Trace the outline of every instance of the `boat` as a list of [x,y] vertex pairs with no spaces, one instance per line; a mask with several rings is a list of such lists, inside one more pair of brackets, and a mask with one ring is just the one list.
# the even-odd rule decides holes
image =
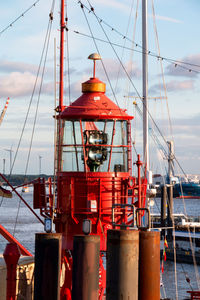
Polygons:
[[174,184],[173,189],[174,197],[181,198],[185,198],[192,199],[190,198],[199,199],[200,197],[200,184],[195,182],[191,182],[185,181],[186,182],[182,182]]
[[23,186],[22,191],[24,193],[28,193],[29,191],[29,187],[27,186]]
[[12,198],[12,192],[6,189],[1,186],[0,187],[0,196],[3,197],[8,198]]
[[200,197],[200,183],[196,176],[195,175],[194,179],[189,179],[187,175],[183,176],[176,176],[174,172],[174,161],[175,157],[174,152],[174,144],[172,141],[168,141],[168,147],[169,151],[168,155],[166,159],[168,160],[168,168],[167,175],[163,176],[159,174],[155,174],[154,177],[154,183],[157,187],[157,196],[160,197],[161,189],[164,183],[165,184],[172,184],[173,186],[173,194],[174,198],[195,199],[199,199]]

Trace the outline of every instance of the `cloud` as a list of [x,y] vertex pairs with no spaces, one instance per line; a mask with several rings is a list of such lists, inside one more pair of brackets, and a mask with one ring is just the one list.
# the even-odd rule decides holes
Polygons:
[[[12,72],[9,74],[4,76],[0,76],[0,96],[3,97],[18,97],[31,96],[35,84],[36,76],[29,72]],[[41,92],[42,94],[51,95],[54,93],[54,83],[49,81],[45,82],[44,81]],[[36,93],[38,93],[38,88],[40,84],[41,79],[42,78],[38,77]]]
[[36,65],[24,63],[25,62],[8,61],[4,60],[0,60],[0,67],[1,73],[19,72],[27,72],[31,73],[36,74],[38,67]]
[[[137,79],[141,78],[141,70],[138,66],[137,62],[125,61],[127,62],[123,63],[126,73],[119,62],[111,58],[106,58],[108,59],[103,59],[103,63],[106,71],[110,79],[117,79],[117,77],[120,78],[127,78],[126,71],[132,78],[136,78]],[[98,77],[105,81],[106,80],[107,82],[107,77],[106,77],[104,69],[102,65],[103,64],[99,64],[98,69]],[[84,70],[85,74],[91,74],[91,68],[86,68],[88,69]]]
[[[177,81],[174,80],[166,83],[167,92],[185,91],[194,89],[194,82],[193,80]],[[157,84],[150,87],[149,92],[149,94],[154,93],[160,91],[160,86],[161,85]]]
[[21,72],[13,72],[6,76],[1,76],[0,79],[0,93],[1,97],[16,97],[30,95],[31,91],[32,92],[35,80],[35,76],[33,75],[29,72],[19,73]]
[[164,16],[156,15],[156,19],[165,21],[175,23],[183,23],[183,22],[177,19],[172,18]]
[[[194,78],[198,76],[198,73],[196,72],[200,72],[200,54],[198,53],[199,54],[190,55],[179,59],[173,64],[168,65],[165,72],[165,75],[173,76],[188,77],[192,77]],[[189,63],[187,64],[182,64],[181,61],[184,62]],[[176,68],[175,66],[176,64]]]

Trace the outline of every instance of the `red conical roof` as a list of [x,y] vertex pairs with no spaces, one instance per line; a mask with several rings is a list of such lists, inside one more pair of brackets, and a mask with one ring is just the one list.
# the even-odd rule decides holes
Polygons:
[[65,108],[63,112],[59,115],[63,119],[67,119],[71,120],[76,119],[112,119],[129,120],[134,118],[128,115],[124,110],[120,108],[109,99],[105,94],[105,84],[97,78],[89,78],[91,79],[82,84],[82,90],[83,94],[69,106]]

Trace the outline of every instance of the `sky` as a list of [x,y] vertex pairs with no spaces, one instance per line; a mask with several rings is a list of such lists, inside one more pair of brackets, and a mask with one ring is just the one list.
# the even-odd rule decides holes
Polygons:
[[[43,157],[41,161],[42,173],[53,174],[54,156],[54,109],[58,104],[55,100],[55,64],[56,66],[56,85],[58,89],[59,55],[59,7],[60,1],[56,0],[54,10],[49,47],[44,75],[40,72],[35,94],[32,95],[45,38],[50,13],[53,1],[41,0],[9,0],[0,2],[0,111],[4,107],[7,97],[10,97],[10,103],[0,129],[0,170],[3,171],[3,160],[6,159],[6,174],[10,168],[10,154],[8,150],[12,150],[13,173],[39,174],[39,156]],[[199,22],[200,0],[148,0],[148,13],[149,49],[148,65],[149,113],[155,122],[150,126],[155,130],[158,125],[166,140],[173,140],[175,147],[175,156],[186,174],[200,174],[200,104],[199,100],[200,90],[199,80],[200,64],[200,26]],[[81,9],[78,1],[67,0],[68,32],[66,36],[67,47],[65,47],[65,106],[77,99],[81,94],[81,83],[87,80],[92,74],[92,64],[87,58],[90,53],[99,52],[106,70],[106,75],[100,62],[97,66],[97,76],[107,84],[107,96],[127,109],[128,113],[135,116],[133,123],[132,137],[135,142],[137,150],[142,156],[142,141],[141,120],[132,101],[137,102],[137,107],[141,108],[141,100],[137,97],[142,95],[142,63],[141,47],[142,43],[141,24],[141,0],[137,6],[137,0],[99,0],[83,1],[85,9]],[[152,139],[150,143],[150,164],[154,173],[165,173],[166,159],[163,164],[163,154]],[[93,6],[97,19],[92,12],[88,13],[89,3]],[[25,128],[24,125],[29,105],[30,109]],[[43,76],[43,83],[39,98],[40,82]],[[39,105],[36,120],[34,115]],[[130,75],[131,81],[127,78],[126,72]],[[177,166],[176,173],[182,173]],[[155,132],[162,143],[162,138]],[[162,69],[164,76],[163,84]],[[165,59],[158,59],[158,56]],[[31,150],[29,155],[30,144]],[[30,8],[35,3],[34,7]]]

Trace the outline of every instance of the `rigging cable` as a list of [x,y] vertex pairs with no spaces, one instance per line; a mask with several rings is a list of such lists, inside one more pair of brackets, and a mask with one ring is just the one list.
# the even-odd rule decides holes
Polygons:
[[[80,1],[80,6],[85,17],[87,24],[89,28],[90,33],[92,37],[94,44],[98,53],[100,54],[100,52],[98,48],[97,44],[93,36],[93,34],[89,23],[84,10],[84,6],[81,2],[80,0],[79,3]],[[105,73],[111,89],[112,91],[112,93],[118,106],[119,108],[119,106],[115,93],[113,88],[109,77],[104,64],[103,60],[101,58],[101,62]]]
[[[53,18],[53,13],[55,2],[55,0],[53,0],[52,4],[52,8],[50,13],[49,15],[49,19],[45,41],[42,53],[42,55],[39,68],[38,69],[38,74],[36,75],[39,75],[39,71],[42,63],[43,55],[44,57],[43,67],[40,85],[38,94],[38,98],[36,106],[35,116],[33,126],[30,144],[28,154],[27,161],[25,169],[25,176],[26,176],[29,164],[30,156],[31,153],[33,140],[35,129],[37,117],[39,104],[42,87],[43,82],[44,74],[46,63],[48,51],[50,37],[52,24]],[[19,202],[17,214],[14,226],[13,235],[14,237],[16,228],[20,208],[21,200],[19,200]],[[31,99],[31,103],[32,102],[33,96],[35,91],[36,83],[35,81],[35,83]],[[37,76],[36,80],[36,82],[38,78]],[[46,47],[46,51],[45,53],[45,49]]]
[[[138,15],[139,0],[137,0],[136,9],[134,21],[133,36],[133,41],[135,40],[136,28],[137,21]],[[130,70],[130,74],[132,74],[133,68],[133,62],[134,46],[134,41],[132,44],[132,49],[130,57],[131,65]],[[127,90],[128,90],[127,95],[129,95],[130,91],[130,82],[129,82]],[[127,108],[128,110],[128,106],[127,104]]]
[[[128,34],[128,30],[129,28],[132,15],[133,8],[134,4],[134,0],[132,0],[132,2],[130,12],[127,26],[126,31],[126,35]],[[119,79],[120,71],[120,67],[119,65],[118,72],[116,77],[115,92],[117,89]],[[125,48],[124,47],[126,43],[126,40],[124,40],[123,47],[122,46],[121,60],[121,62],[124,56],[124,52]],[[131,75],[132,65],[132,61],[131,59],[131,64],[130,73]]]
[[[167,94],[166,85],[164,77],[164,72],[163,67],[162,60],[159,60],[160,62],[162,76],[164,91],[166,99],[166,103],[167,107],[168,116],[170,127],[170,132],[173,140],[174,140],[173,135],[172,128],[172,124],[170,116],[168,103],[167,98]],[[157,48],[159,56],[160,56],[160,49],[159,44],[158,33],[156,23],[155,11],[154,4],[154,0],[152,0],[152,8],[153,16],[154,32],[155,30],[156,40]]]
[[[182,65],[178,63],[187,64],[188,64],[192,65],[194,64],[181,61],[171,59],[167,59],[157,55],[152,55],[152,54],[148,52],[147,55],[152,56],[150,57],[155,57],[156,59],[161,60],[174,65],[175,69],[177,67],[179,67],[186,70],[190,73],[192,72],[198,74],[200,73],[200,71],[195,70],[190,68],[191,69],[182,66]],[[115,43],[111,42],[112,45],[122,48],[123,47],[128,50],[130,50],[139,53],[143,54],[143,51],[134,49]],[[93,38],[89,35],[76,30],[73,31],[73,32],[80,35],[90,38]],[[109,43],[109,42],[100,38],[96,37],[94,37],[94,39],[105,43]],[[194,65],[199,68],[200,68],[200,65]],[[139,44],[136,44],[136,48],[137,46]],[[130,42],[132,43],[131,39]]]
[[[90,8],[92,9],[88,10],[93,13],[98,21],[108,41],[116,56],[124,71],[131,83],[133,87],[134,88],[137,95],[142,102],[143,103],[142,95],[141,97],[139,93],[139,92],[133,82],[126,69],[120,59],[117,53],[109,39],[105,31],[100,22],[98,17],[97,17],[93,7]],[[165,138],[160,129],[154,120],[149,110],[147,110],[148,112],[149,117],[160,135],[165,143],[167,143],[166,139]],[[175,158],[176,161],[180,169],[182,170],[183,174],[185,174],[184,170],[183,169],[177,159]],[[81,3],[83,2],[79,1],[80,4],[86,18],[86,16],[83,8],[86,7]],[[94,41],[95,45],[96,45],[95,39],[94,38],[92,34],[92,37]],[[115,94],[114,95],[114,96],[116,100],[117,104],[118,104]],[[111,86],[110,79],[109,81],[109,82]],[[114,94],[113,88],[112,91]],[[104,70],[105,72],[105,67]],[[87,21],[88,23],[88,20]],[[97,49],[98,51],[98,48]]]
[[67,4],[66,6],[66,19],[65,17],[66,25],[66,43],[67,59],[67,65],[68,81],[68,93],[69,101],[69,105],[71,105],[71,89],[70,74],[70,63],[69,63],[70,61],[69,56],[70,58],[69,47],[69,32],[67,24],[68,26],[68,19],[67,8]]
[[25,14],[29,12],[32,8],[36,6],[36,4],[41,0],[38,0],[35,2],[27,9],[19,16],[7,26],[2,30],[0,31],[0,35],[4,33],[4,32],[15,24],[20,18],[24,17]]
[[[156,58],[159,60],[164,60],[168,62],[169,63],[173,63],[176,68],[177,66],[190,72],[199,73],[200,73],[200,72],[190,68],[190,69],[183,66],[180,64],[186,65],[193,66],[191,67],[196,67],[200,68],[200,65],[196,64],[195,64],[181,60],[176,60],[171,58],[163,57],[165,56],[160,56],[157,54],[149,50],[148,51],[142,47],[139,43],[134,42],[135,46],[143,50],[141,51],[136,51],[140,53],[146,53],[146,51],[148,55]],[[129,38],[123,34],[119,31],[114,28],[114,27],[110,25],[101,18],[96,15],[96,12],[95,15],[99,22],[104,24],[112,30],[110,31],[113,31],[120,35],[123,39],[127,39],[129,42],[133,43],[133,41]],[[82,6],[87,9],[89,13],[92,12],[94,13],[94,7],[90,5],[91,6],[90,9],[80,1],[78,1],[78,4],[82,3],[81,4]],[[75,33],[79,33],[80,32],[74,31]]]

